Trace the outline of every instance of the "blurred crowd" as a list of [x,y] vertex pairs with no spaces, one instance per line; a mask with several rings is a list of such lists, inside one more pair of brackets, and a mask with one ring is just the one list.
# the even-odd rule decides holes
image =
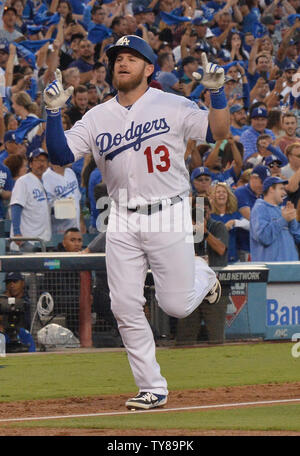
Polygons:
[[[56,68],[61,69],[64,87],[75,86],[74,95],[62,114],[63,126],[66,131],[91,108],[115,96],[108,69],[106,50],[125,34],[137,34],[150,44],[157,56],[155,71],[150,85],[154,88],[189,98],[205,111],[210,107],[210,92],[192,74],[202,72],[201,53],[206,53],[208,60],[222,66],[226,74],[225,91],[230,112],[231,124],[229,137],[215,143],[200,142],[190,139],[183,153],[190,176],[191,197],[206,196],[204,251],[214,250],[217,236],[209,236],[212,221],[219,223],[225,230],[222,253],[224,264],[240,261],[290,261],[299,259],[300,181],[300,0],[209,0],[102,0],[8,0],[0,5],[0,215],[1,219],[9,218],[12,222],[11,236],[37,236],[48,242],[53,234],[62,234],[72,226],[84,233],[97,233],[98,229],[95,190],[100,183],[105,184],[93,158],[82,159],[66,168],[49,164],[44,136],[46,115],[43,103],[43,90],[54,78]],[[16,241],[14,249],[22,244]]]

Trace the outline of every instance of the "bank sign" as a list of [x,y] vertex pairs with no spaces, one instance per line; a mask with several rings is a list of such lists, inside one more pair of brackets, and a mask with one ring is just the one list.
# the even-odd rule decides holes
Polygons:
[[295,331],[300,329],[300,312],[299,289],[299,285],[290,283],[292,284],[282,284],[278,285],[268,284],[267,289],[266,318],[266,332],[267,338],[275,339],[290,338]]

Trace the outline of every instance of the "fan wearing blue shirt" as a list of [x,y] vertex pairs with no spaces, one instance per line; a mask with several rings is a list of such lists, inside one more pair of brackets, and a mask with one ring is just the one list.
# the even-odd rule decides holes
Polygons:
[[4,145],[5,149],[1,151],[0,158],[0,162],[3,163],[3,162],[9,155],[14,154],[18,154],[20,150],[20,146],[21,145],[16,142],[15,134],[13,130],[9,130],[5,133],[4,138]]
[[245,163],[250,157],[258,152],[257,147],[257,140],[260,135],[265,134],[269,134],[274,141],[276,138],[272,130],[266,128],[268,120],[268,114],[267,110],[261,107],[253,109],[251,116],[251,124],[249,128],[245,131],[244,131],[240,137],[240,141],[244,147],[244,155],[243,159]]
[[[248,220],[250,220],[251,211],[257,199],[262,198],[263,187],[263,183],[266,178],[271,176],[270,170],[267,166],[259,165],[252,169],[252,171],[250,176],[249,183],[243,186],[239,187],[235,190],[235,195],[237,199],[238,203],[238,209],[242,216]],[[241,255],[247,255],[250,250],[250,243],[249,232],[241,228],[240,230],[238,244],[239,242],[239,248]]]
[[283,208],[281,207],[286,194],[284,186],[289,182],[275,176],[265,179],[263,186],[263,190],[264,198],[257,201],[252,209],[250,223],[250,235],[251,257],[253,261],[266,261],[270,262],[279,261],[299,261],[299,256],[296,244],[300,242],[300,224],[296,218],[297,213],[293,204],[289,201]]
[[244,131],[245,131],[250,127],[247,123],[247,114],[245,109],[242,105],[236,104],[230,107],[230,115],[231,122],[230,127],[230,131],[236,141],[239,141],[240,137]]

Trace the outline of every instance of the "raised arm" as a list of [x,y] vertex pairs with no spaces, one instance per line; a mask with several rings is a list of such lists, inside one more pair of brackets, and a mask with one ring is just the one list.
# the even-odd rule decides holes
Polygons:
[[44,93],[44,100],[47,114],[46,131],[46,141],[49,158],[51,163],[60,165],[62,166],[74,162],[75,158],[71,150],[68,145],[64,132],[61,117],[61,109],[72,95],[74,90],[73,86],[68,87],[65,91],[62,85],[62,78],[60,70],[58,68],[55,73],[56,79],[45,88]]

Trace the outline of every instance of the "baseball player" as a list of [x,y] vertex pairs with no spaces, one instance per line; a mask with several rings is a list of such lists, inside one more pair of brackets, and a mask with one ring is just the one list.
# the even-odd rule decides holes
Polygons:
[[166,380],[162,375],[156,359],[154,338],[143,309],[144,303],[144,282],[149,266],[154,279],[157,302],[164,312],[176,318],[182,318],[188,315],[206,298],[212,305],[220,299],[221,288],[214,272],[201,258],[195,258],[189,202],[189,176],[185,166],[184,153],[188,139],[215,140],[227,137],[229,129],[229,115],[223,87],[224,81],[224,70],[216,65],[208,63],[204,53],[202,83],[211,90],[211,112],[201,110],[187,98],[167,93],[148,86],[154,69],[155,55],[150,46],[141,38],[129,34],[119,39],[107,52],[113,84],[117,91],[116,97],[91,109],[68,131],[64,132],[61,123],[61,108],[72,94],[72,87],[64,90],[62,86],[60,72],[56,72],[56,79],[43,91],[47,112],[46,138],[48,151],[52,163],[64,165],[79,159],[88,153],[92,153],[102,175],[112,201],[106,239],[106,263],[112,310],[116,319],[138,390],[138,394],[126,402],[127,408],[148,409],[161,406],[167,403],[168,390]]

